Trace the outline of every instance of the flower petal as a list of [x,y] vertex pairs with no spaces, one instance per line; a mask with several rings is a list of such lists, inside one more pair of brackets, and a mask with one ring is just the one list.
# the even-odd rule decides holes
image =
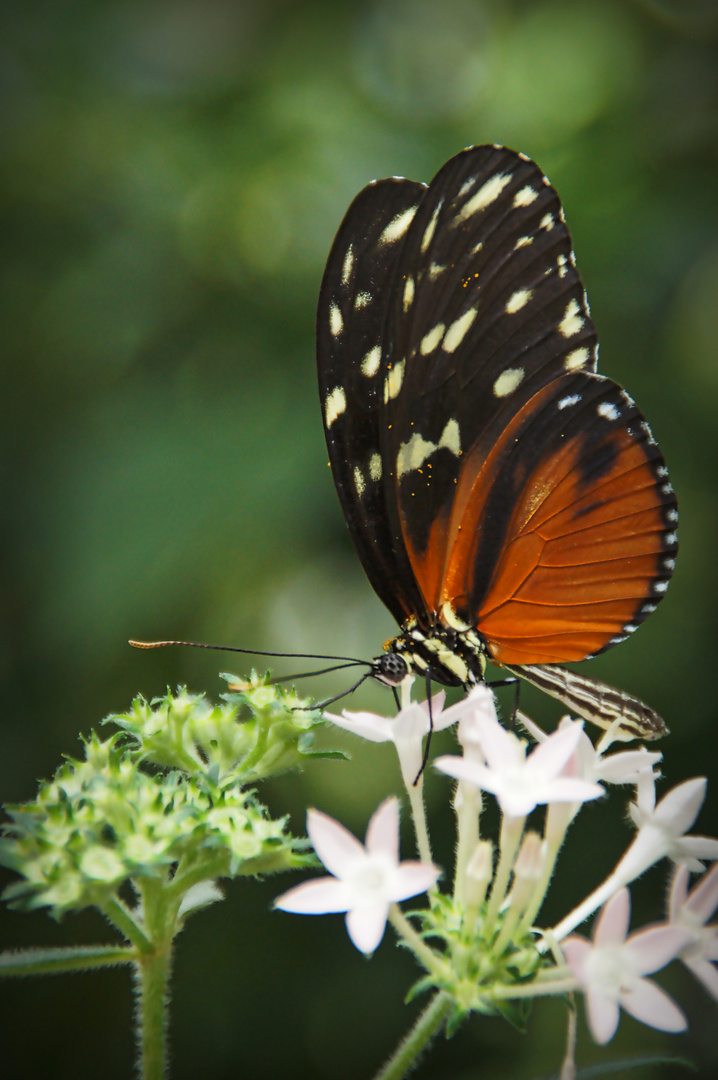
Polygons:
[[718,971],[709,960],[701,958],[694,958],[690,959],[682,958],[684,964],[701,983],[710,995],[718,1002]]
[[620,1011],[617,1001],[610,996],[591,989],[586,995],[587,1020],[594,1040],[600,1045],[608,1043],[615,1033],[618,1026]]
[[671,921],[677,921],[680,915],[681,910],[687,899],[688,893],[688,886],[690,878],[690,872],[686,866],[682,865],[677,867],[674,873],[669,896],[668,907],[668,913]]
[[375,742],[382,742],[391,741],[392,737],[391,725],[392,719],[368,712],[351,712],[344,710],[341,717],[330,713],[324,713],[324,716],[337,726],[369,740]]
[[398,867],[393,888],[391,898],[395,903],[427,891],[437,881],[441,872],[438,867],[415,861],[405,861]]
[[380,943],[384,934],[389,910],[389,903],[357,907],[346,913],[346,924],[348,933],[353,943],[358,949],[366,954],[372,953]]
[[364,846],[341,824],[322,812],[310,808],[307,814],[307,831],[318,856],[327,869],[337,877],[343,877],[347,871],[356,864],[357,860],[366,858]]
[[666,966],[692,938],[691,933],[683,927],[664,925],[646,929],[633,934],[624,946],[626,954],[631,957],[636,973],[640,975],[650,974]]
[[623,991],[620,996],[620,1004],[628,1013],[641,1022],[658,1030],[677,1032],[685,1030],[688,1025],[685,1015],[668,994],[649,979],[636,979],[629,990]]
[[576,749],[583,733],[583,724],[580,720],[561,727],[552,733],[549,738],[533,749],[527,760],[533,769],[550,778],[557,777],[569,760]]
[[605,905],[597,921],[593,937],[596,946],[601,946],[613,944],[620,944],[625,940],[628,929],[630,917],[630,895],[628,889],[624,888],[618,891]]
[[368,825],[366,837],[366,850],[372,855],[383,853],[397,866],[399,858],[399,805],[396,797],[390,797],[385,800],[374,813]]
[[580,935],[573,935],[565,940],[561,945],[564,954],[568,965],[579,983],[583,986],[588,985],[587,965],[592,951],[592,944]]
[[[687,899],[684,898],[686,910],[694,920],[704,926],[712,916],[718,907],[718,865],[716,865],[702,877]],[[687,871],[682,870],[678,873],[685,873],[687,882]]]
[[332,877],[325,877],[320,879],[305,882],[286,891],[274,901],[274,907],[288,912],[307,914],[322,914],[334,912],[345,912],[350,908],[352,901],[351,892],[344,883]]
[[706,777],[697,777],[679,784],[669,791],[660,801],[656,807],[654,813],[656,823],[660,825],[674,836],[681,836],[691,828],[696,819],[705,799],[707,781]]

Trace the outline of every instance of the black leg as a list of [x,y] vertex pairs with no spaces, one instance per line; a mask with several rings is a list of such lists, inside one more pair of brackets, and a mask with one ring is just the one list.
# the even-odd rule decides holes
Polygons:
[[516,718],[519,704],[520,688],[520,680],[515,677],[508,677],[486,684],[492,687],[497,687],[514,686],[514,698],[509,727],[513,729],[516,725]]
[[427,670],[425,677],[426,697],[428,706],[429,716],[429,729],[426,741],[421,766],[413,783],[415,787],[427,766],[433,730],[433,717],[431,687],[431,679]]

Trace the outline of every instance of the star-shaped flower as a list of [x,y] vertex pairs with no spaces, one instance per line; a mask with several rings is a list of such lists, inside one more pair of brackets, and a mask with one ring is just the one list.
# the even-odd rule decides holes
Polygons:
[[307,829],[317,854],[332,876],[306,882],[287,891],[275,901],[275,907],[285,911],[308,914],[346,912],[346,925],[351,940],[360,951],[369,954],[375,950],[383,936],[391,904],[422,893],[435,884],[440,872],[436,866],[416,861],[399,862],[399,812],[397,798],[389,798],[375,812],[369,824],[364,846],[338,822],[321,812],[309,809],[307,817]]
[[718,970],[715,965],[718,960],[718,924],[706,925],[718,908],[718,865],[714,865],[699,881],[689,894],[688,889],[690,870],[685,865],[678,868],[674,877],[669,900],[669,917],[671,925],[681,927],[690,934],[690,939],[679,954],[679,958],[702,984],[711,996],[718,1002]]
[[621,1007],[638,1020],[657,1029],[672,1032],[683,1031],[687,1025],[685,1016],[672,999],[658,985],[643,976],[660,970],[678,954],[687,941],[687,932],[681,928],[665,925],[649,928],[626,937],[630,915],[630,896],[627,889],[621,889],[604,907],[597,921],[592,943],[578,935],[568,938],[562,946],[568,964],[585,994],[589,1027],[596,1042],[603,1045],[613,1037],[617,1028]]

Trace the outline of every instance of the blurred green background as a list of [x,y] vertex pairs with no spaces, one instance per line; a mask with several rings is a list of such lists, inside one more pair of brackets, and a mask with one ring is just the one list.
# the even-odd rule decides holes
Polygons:
[[[375,655],[393,627],[354,557],[327,466],[314,373],[313,324],[317,292],[329,244],[350,199],[371,178],[395,174],[428,181],[446,159],[467,144],[496,140],[535,156],[561,194],[602,344],[601,370],[627,386],[648,417],[668,462],[681,507],[681,555],[668,598],[639,634],[585,669],[641,696],[661,711],[672,729],[663,770],[671,783],[705,771],[714,778],[698,831],[718,831],[718,770],[715,765],[718,329],[718,5],[710,0],[540,0],[379,0],[341,3],[280,0],[29,0],[2,8],[0,34],[2,424],[0,667],[3,700],[0,793],[4,801],[25,799],[103,715],[179,682],[218,695],[220,670],[246,671],[249,665],[193,651],[134,652],[127,638],[179,637],[272,649]],[[227,902],[191,921],[178,946],[172,1030],[173,1077],[367,1078],[390,1051],[418,1007],[401,1004],[416,968],[386,941],[370,964],[349,945],[339,916],[313,920],[268,911],[271,899],[294,878],[232,884]],[[1,984],[2,1077],[126,1078],[132,1071],[130,978],[119,971]],[[455,1079],[547,1076],[560,1060],[564,1010],[550,1001],[536,1008],[526,1039],[497,1020],[473,1019],[451,1043],[439,1043],[415,1075]],[[301,833],[307,804],[317,804],[363,834],[370,812],[399,783],[390,747],[359,745],[333,731],[324,740],[353,751],[353,764],[330,763],[276,783],[264,794],[275,813],[288,812]],[[685,973],[661,977],[692,1017],[687,1035],[666,1038],[625,1018],[609,1051],[596,1052],[581,1025],[582,1061],[664,1049],[693,1057],[707,1078],[718,1071],[715,1008]],[[558,917],[608,871],[630,835],[616,797],[609,808],[589,807],[576,825],[545,917]],[[2,946],[108,940],[109,929],[93,914],[63,922],[2,912]],[[446,781],[428,777],[438,861],[451,861]],[[658,918],[666,875],[649,873],[633,890],[636,918]],[[529,691],[523,701],[537,719],[553,723],[561,710]],[[368,687],[347,705],[392,706],[388,693]],[[655,1065],[631,1076],[668,1077],[684,1073]],[[329,679],[309,685],[319,695],[347,684]]]

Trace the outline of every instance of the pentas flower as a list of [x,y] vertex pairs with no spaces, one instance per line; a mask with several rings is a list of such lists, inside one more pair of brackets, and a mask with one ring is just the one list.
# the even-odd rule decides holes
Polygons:
[[683,928],[665,925],[645,929],[627,937],[630,914],[630,897],[627,889],[621,889],[605,906],[597,921],[592,942],[577,935],[566,940],[563,949],[568,965],[585,994],[589,1027],[596,1043],[606,1044],[616,1033],[621,1007],[637,1020],[660,1030],[678,1033],[687,1027],[686,1018],[674,1001],[657,985],[644,977],[661,969],[676,956],[685,945],[688,935]]
[[501,726],[495,716],[484,713],[475,717],[474,728],[486,762],[451,756],[440,757],[435,764],[440,770],[460,780],[467,781],[495,795],[504,814],[510,817],[523,817],[535,809],[537,805],[558,802],[580,803],[601,796],[604,790],[597,783],[562,775],[567,763],[575,751],[582,733],[582,722],[572,722],[554,733],[527,755],[525,743]]
[[[419,703],[412,703],[401,709],[396,716],[391,718],[365,711],[351,712],[344,709],[341,716],[325,713],[325,717],[340,727],[373,742],[393,742],[396,748],[404,782],[407,788],[414,784],[423,760],[423,740],[430,730],[429,706],[427,700]],[[462,702],[444,710],[445,693],[441,691],[431,699],[431,716],[434,731],[442,730],[459,720],[468,703]]]
[[704,869],[703,860],[718,860],[718,840],[710,837],[684,835],[694,824],[705,798],[707,781],[705,777],[697,777],[675,786],[656,804],[655,799],[655,785],[647,782],[638,786],[638,800],[629,807],[629,812],[638,829],[637,836],[615,872],[633,875],[625,883],[634,878],[663,857],[668,857],[678,864],[685,864],[690,871],[698,872]]
[[375,812],[369,824],[364,846],[338,822],[321,812],[309,809],[307,817],[307,829],[317,854],[332,876],[306,882],[289,890],[277,899],[274,906],[284,911],[307,914],[346,912],[346,925],[351,940],[360,951],[369,954],[375,950],[383,936],[391,904],[424,892],[436,883],[440,873],[438,867],[415,861],[399,862],[399,812],[397,798],[389,798]]
[[682,928],[689,933],[689,941],[677,956],[702,984],[711,996],[718,1002],[718,970],[715,965],[718,960],[718,925],[706,925],[718,908],[718,864],[708,871],[689,894],[688,889],[690,870],[685,866],[679,867],[675,873],[669,899],[669,918],[671,925]]

